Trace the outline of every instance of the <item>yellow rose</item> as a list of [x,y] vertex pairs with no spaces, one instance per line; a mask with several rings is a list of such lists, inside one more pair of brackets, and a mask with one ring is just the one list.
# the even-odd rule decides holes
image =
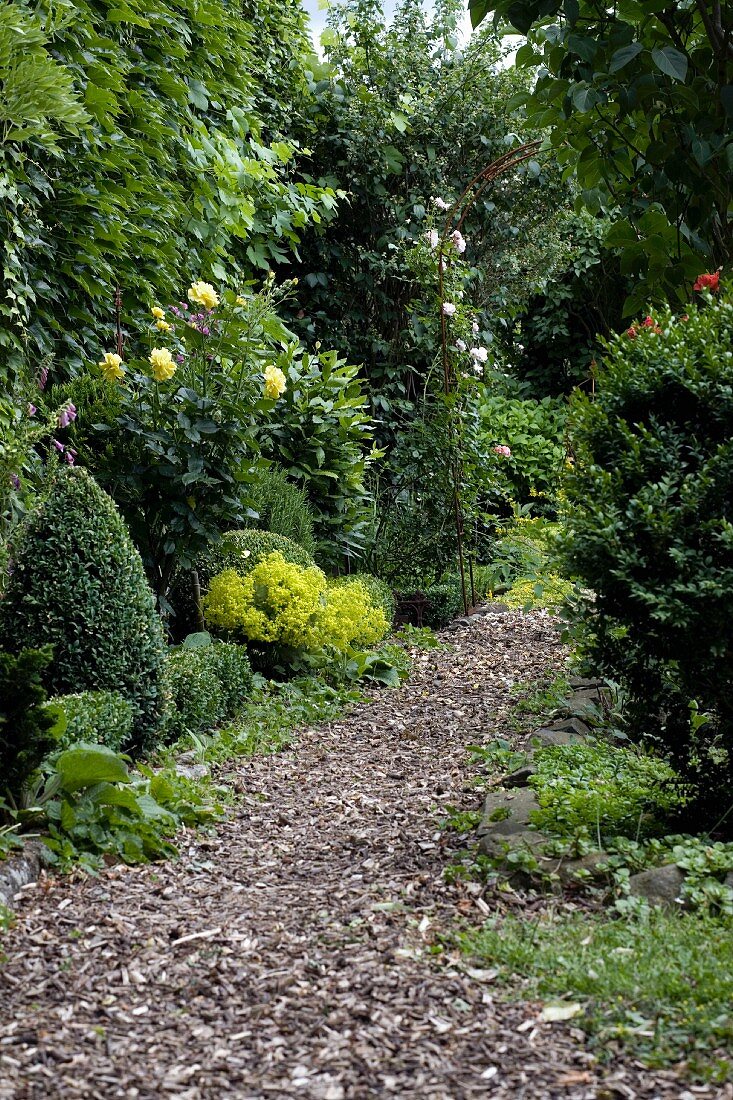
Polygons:
[[171,327],[170,323],[164,320],[156,320],[156,326],[158,330],[162,332],[166,332],[170,331]]
[[236,297],[236,305],[243,307],[247,305],[247,300],[244,296],[240,295]]
[[122,367],[122,357],[116,353],[107,352],[98,364],[102,371],[105,380],[109,382],[121,380],[124,375],[124,370]]
[[154,348],[149,357],[149,361],[152,365],[154,378],[159,382],[165,381],[171,378],[176,370],[176,366],[173,361],[171,353],[168,349],[158,348]]
[[161,321],[164,318],[165,314],[164,310],[158,306],[154,306],[151,311],[153,317]]
[[211,284],[201,281],[197,281],[188,289],[188,297],[190,301],[202,305],[207,309],[212,310],[219,304],[219,297]]
[[282,395],[286,388],[286,379],[282,370],[273,365],[269,365],[265,368],[264,375],[265,382],[264,389],[265,398],[276,400]]

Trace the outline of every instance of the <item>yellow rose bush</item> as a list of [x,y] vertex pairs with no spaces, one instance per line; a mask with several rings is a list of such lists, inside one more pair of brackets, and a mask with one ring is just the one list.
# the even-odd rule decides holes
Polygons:
[[[193,281],[179,302],[147,305],[137,336],[126,335],[123,356],[109,351],[95,368],[106,380],[118,383],[120,402],[116,424],[105,425],[105,455],[111,469],[100,472],[115,488],[115,496],[139,546],[162,610],[175,571],[192,568],[198,557],[222,532],[243,527],[250,505],[241,487],[259,449],[256,428],[286,390],[286,369],[290,371],[299,346],[277,315],[276,307],[290,291],[290,282],[278,288],[268,277],[261,292],[220,290],[202,279]],[[136,326],[124,317],[124,331],[133,334]],[[119,446],[108,446],[112,432],[118,432]]]
[[277,550],[263,558],[245,577],[230,568],[213,577],[203,603],[206,622],[209,629],[243,637],[249,641],[275,644],[310,653],[326,649],[344,653],[353,645],[368,645],[377,642],[388,632],[388,622],[382,609],[374,607],[365,588],[357,583],[347,586],[330,586],[323,572],[315,566],[307,568],[287,562]]

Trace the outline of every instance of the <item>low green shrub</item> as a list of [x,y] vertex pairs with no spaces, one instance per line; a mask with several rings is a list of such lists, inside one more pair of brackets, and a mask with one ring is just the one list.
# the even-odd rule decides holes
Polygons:
[[401,622],[407,621],[412,625],[426,626],[432,629],[439,629],[445,626],[464,611],[462,591],[459,580],[451,580],[447,582],[430,585],[421,590],[395,590],[394,594],[396,603],[397,614]]
[[167,741],[175,741],[187,733],[198,734],[234,717],[251,693],[252,683],[252,672],[246,648],[240,645],[212,640],[207,633],[189,636],[181,647],[169,651],[166,663],[166,675],[168,706],[165,733]]
[[163,633],[139,555],[111,498],[99,488],[86,471],[72,467],[58,470],[46,494],[14,533],[10,544],[13,567],[0,607],[0,646],[12,652],[52,645],[55,659],[43,672],[43,683],[55,696],[102,689],[120,693],[133,707],[133,742],[136,749],[147,750],[155,744],[163,711],[162,672],[165,650]]
[[291,539],[272,532],[253,529],[224,532],[220,541],[201,557],[197,565],[202,592],[206,592],[212,577],[226,569],[233,569],[242,577],[248,575],[263,558],[275,552],[279,553],[285,561],[305,569],[316,566],[312,556],[303,548]]
[[212,646],[205,649],[178,649],[170,652],[167,658],[165,675],[167,684],[168,710],[165,731],[166,741],[174,741],[188,733],[197,733],[216,726],[224,714],[222,685],[213,663],[208,654]]
[[48,647],[41,650],[24,650],[16,656],[0,651],[0,794],[7,792],[17,803],[25,785],[45,757],[56,745],[54,730],[58,718],[53,709],[46,706],[46,693],[42,680],[52,660],[52,649]]
[[218,641],[204,650],[220,682],[223,714],[224,719],[234,718],[239,710],[249,699],[252,689],[252,671],[246,647],[232,643]]
[[358,572],[334,579],[331,583],[335,585],[358,583],[368,592],[371,603],[375,607],[381,607],[390,626],[394,621],[396,604],[392,590],[386,582],[371,574],[362,572]]
[[79,742],[105,745],[114,750],[118,750],[127,744],[131,736],[133,721],[133,709],[131,703],[116,692],[102,691],[89,691],[57,697],[49,701],[61,710],[66,720],[66,728],[58,743],[59,747],[67,747]]
[[448,582],[429,586],[425,591],[428,602],[423,618],[424,624],[436,629],[446,626],[464,611],[462,591],[459,581],[450,581]]

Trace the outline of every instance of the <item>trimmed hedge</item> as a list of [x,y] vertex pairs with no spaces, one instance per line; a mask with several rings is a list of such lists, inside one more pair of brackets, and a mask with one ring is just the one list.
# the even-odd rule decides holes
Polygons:
[[68,468],[57,471],[48,491],[16,531],[11,542],[12,571],[0,607],[0,645],[12,652],[52,645],[55,659],[43,675],[49,693],[63,695],[102,690],[118,692],[131,704],[133,715],[133,747],[145,750],[154,745],[161,723],[163,706],[162,673],[165,651],[163,631],[138,553],[113,502],[83,469]]
[[79,742],[84,742],[104,745],[116,751],[124,747],[131,737],[133,722],[133,709],[131,704],[118,693],[106,691],[90,691],[56,697],[48,701],[60,707],[64,714],[67,724],[66,729],[58,743],[58,748],[65,748]]
[[200,733],[234,717],[249,696],[252,684],[252,673],[245,647],[217,641],[210,644],[190,647],[185,645],[168,653],[165,672],[167,704],[165,739],[170,742],[188,733]]

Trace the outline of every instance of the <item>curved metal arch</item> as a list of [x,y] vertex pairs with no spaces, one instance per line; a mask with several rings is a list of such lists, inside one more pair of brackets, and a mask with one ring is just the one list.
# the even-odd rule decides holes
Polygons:
[[[449,397],[456,383],[456,377],[451,368],[448,346],[447,315],[443,312],[444,294],[444,280],[446,265],[446,250],[450,236],[461,229],[466,217],[481,195],[496,179],[513,169],[536,154],[542,144],[541,140],[534,140],[512,149],[488,165],[470,180],[461,195],[448,210],[442,232],[438,242],[438,265],[441,331],[441,348],[445,397]],[[468,615],[469,605],[466,583],[463,515],[460,491],[460,474],[461,466],[458,441],[450,457],[457,550],[464,611]],[[471,575],[471,602],[475,603],[472,568]]]

